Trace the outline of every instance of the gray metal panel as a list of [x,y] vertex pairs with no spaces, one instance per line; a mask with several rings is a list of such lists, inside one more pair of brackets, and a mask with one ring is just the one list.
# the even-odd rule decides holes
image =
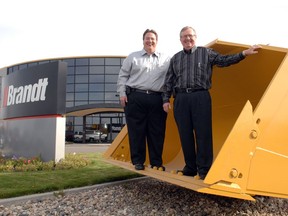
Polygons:
[[66,119],[62,117],[52,118],[27,118],[23,119],[3,120],[0,121],[0,152],[5,155],[13,156],[14,155],[18,157],[28,157],[41,156],[42,161],[58,161],[65,156],[65,123]]

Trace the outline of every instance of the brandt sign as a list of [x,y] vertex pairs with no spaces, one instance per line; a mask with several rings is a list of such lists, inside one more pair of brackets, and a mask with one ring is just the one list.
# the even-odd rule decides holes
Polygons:
[[50,63],[44,64],[38,66],[30,67],[10,74],[3,78],[2,87],[2,104],[1,115],[2,119],[37,116],[42,115],[46,115],[65,114],[66,82],[66,78],[67,64],[63,62],[54,62]]
[[26,103],[40,101],[45,101],[46,97],[46,88],[48,84],[48,78],[42,78],[44,79],[39,79],[37,83],[23,86],[15,87],[12,85],[9,86],[4,89],[4,98],[3,107],[8,106],[16,104]]

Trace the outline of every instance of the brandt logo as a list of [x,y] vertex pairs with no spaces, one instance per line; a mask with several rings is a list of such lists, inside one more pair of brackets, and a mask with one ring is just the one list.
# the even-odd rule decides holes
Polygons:
[[16,104],[21,104],[25,103],[41,101],[45,101],[46,97],[46,88],[48,85],[48,78],[41,78],[43,79],[39,79],[37,83],[33,84],[29,84],[24,86],[15,87],[11,84],[10,86],[5,88],[4,97],[4,106],[10,106]]

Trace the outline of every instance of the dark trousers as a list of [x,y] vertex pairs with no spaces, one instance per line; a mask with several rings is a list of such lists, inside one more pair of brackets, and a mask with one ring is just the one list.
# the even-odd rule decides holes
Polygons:
[[162,166],[162,157],[165,134],[167,113],[163,110],[162,99],[161,94],[148,94],[136,92],[131,92],[128,96],[128,102],[125,108],[125,112],[126,120],[128,131],[130,147],[131,159],[133,164],[144,164],[146,157],[146,142],[147,140],[150,163],[153,166]]
[[185,161],[186,165],[185,165],[184,169],[188,170],[193,173],[199,173],[199,175],[206,175],[212,165],[213,157],[212,129],[211,99],[209,91],[199,91],[188,93],[178,93],[174,101],[174,115],[179,132],[180,137]]

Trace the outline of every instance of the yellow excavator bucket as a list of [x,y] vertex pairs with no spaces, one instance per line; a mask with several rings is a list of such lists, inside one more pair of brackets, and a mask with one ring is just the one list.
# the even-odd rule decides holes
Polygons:
[[[255,200],[252,196],[257,195],[288,198],[288,174],[287,170],[288,164],[288,66],[287,49],[263,45],[258,54],[249,56],[238,64],[225,68],[214,67],[211,92],[212,102],[214,161],[210,170],[204,180],[176,174],[176,170],[184,168],[184,159],[180,141],[172,110],[168,113],[163,158],[166,171],[155,170],[147,166],[144,171],[136,171],[130,160],[128,135],[126,125],[122,130],[104,154],[104,158],[110,163],[157,179],[181,186],[198,192],[249,200]],[[248,48],[250,46],[216,40],[206,45],[223,54],[233,54]],[[146,164],[149,165],[148,152]]]

